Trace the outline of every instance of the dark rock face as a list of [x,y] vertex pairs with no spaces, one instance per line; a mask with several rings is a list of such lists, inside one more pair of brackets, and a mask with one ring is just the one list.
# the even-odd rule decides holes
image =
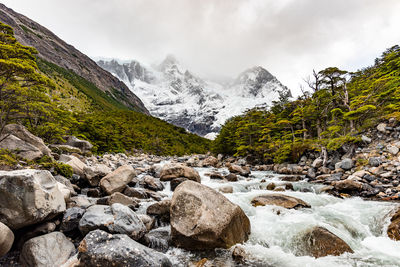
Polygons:
[[106,232],[100,230],[96,230],[89,233],[80,244],[78,257],[80,260],[80,266],[122,267],[135,267],[139,266],[146,267],[160,266],[161,267],[173,266],[166,256],[152,249],[146,247],[129,238],[127,235],[119,234],[112,235]]
[[[11,26],[14,30],[17,40],[22,44],[35,47],[39,53],[39,57],[45,60],[72,71],[96,85],[101,90],[113,96],[120,101],[126,106],[135,110],[149,114],[141,100],[135,94],[130,91],[126,85],[111,74],[100,67],[95,62],[72,46],[68,44],[44,27],[30,19],[16,12],[0,3],[0,21]],[[20,25],[22,25],[30,30],[25,31]],[[113,92],[113,87],[117,92]]]

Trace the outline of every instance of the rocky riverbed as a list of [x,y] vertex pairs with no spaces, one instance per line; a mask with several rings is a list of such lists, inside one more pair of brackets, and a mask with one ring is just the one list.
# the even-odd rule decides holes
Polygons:
[[[8,128],[12,135],[7,143],[10,151],[15,141],[26,150],[16,150],[20,157],[27,159],[47,155],[72,167],[74,173],[70,179],[56,174],[54,169],[40,171],[40,165],[26,165],[23,159],[13,168],[0,172],[0,266],[275,266],[400,266],[400,205],[398,201],[398,158],[388,149],[389,143],[378,151],[379,138],[370,140],[351,154],[331,156],[325,161],[316,154],[308,154],[297,164],[269,165],[251,165],[246,160],[202,155],[182,157],[161,157],[143,154],[131,155],[120,154],[90,155],[91,144],[73,137],[67,138],[67,144],[47,147],[40,139],[34,138],[24,129],[14,126]],[[385,128],[381,138],[387,138],[395,131]],[[360,161],[360,159],[373,156],[379,159],[376,165],[374,160]],[[389,140],[391,147],[396,143]]]

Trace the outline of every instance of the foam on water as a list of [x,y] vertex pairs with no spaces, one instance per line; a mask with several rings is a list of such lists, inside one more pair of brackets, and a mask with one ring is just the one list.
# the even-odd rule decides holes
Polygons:
[[[388,202],[366,201],[357,197],[345,199],[340,199],[324,193],[318,194],[321,185],[315,185],[304,182],[293,182],[294,190],[307,189],[313,192],[290,191],[280,192],[265,191],[265,186],[272,181],[277,185],[287,183],[280,180],[278,175],[274,175],[270,172],[252,172],[253,178],[249,179],[242,178],[237,182],[227,182],[211,179],[204,174],[213,170],[209,168],[197,168],[201,176],[203,184],[216,189],[223,186],[229,185],[233,187],[233,194],[224,194],[228,199],[242,208],[249,218],[251,223],[251,234],[249,240],[242,246],[251,258],[262,262],[266,266],[286,266],[290,267],[307,266],[313,267],[364,266],[400,266],[400,242],[394,241],[388,238],[386,231],[390,221],[390,214],[400,205]],[[296,256],[301,246],[300,238],[303,233],[314,226],[324,227],[342,239],[353,249],[354,253],[348,253],[338,256],[329,256],[316,259],[308,256]],[[298,198],[310,204],[312,208],[295,210],[274,206],[264,206],[252,207],[251,200],[256,196],[275,193],[284,194]],[[174,254],[185,255],[186,251],[174,249],[168,254],[177,261],[177,256],[171,256]],[[227,173],[226,169],[218,169]],[[267,180],[261,184],[261,179]]]

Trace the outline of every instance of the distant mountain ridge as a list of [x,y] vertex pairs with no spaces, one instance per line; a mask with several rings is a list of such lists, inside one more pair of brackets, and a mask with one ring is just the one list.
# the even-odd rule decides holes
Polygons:
[[265,106],[270,104],[281,95],[291,95],[290,90],[285,86],[274,76],[261,66],[257,66],[244,71],[227,85],[200,78],[184,67],[170,54],[157,66],[146,66],[135,60],[129,62],[112,59],[97,60],[97,64],[117,77],[122,81],[141,98],[152,115],[184,128],[194,133],[211,138],[215,137],[221,126],[228,118],[241,114],[248,109],[258,106]]
[[128,108],[148,114],[148,111],[141,100],[121,81],[109,73],[98,66],[93,60],[62,40],[50,31],[44,27],[23,15],[20,14],[0,3],[0,21],[12,27],[14,31],[15,36],[19,42],[25,45],[35,47],[39,52],[38,56],[47,61],[63,68],[70,70],[89,81],[110,97],[121,103]]

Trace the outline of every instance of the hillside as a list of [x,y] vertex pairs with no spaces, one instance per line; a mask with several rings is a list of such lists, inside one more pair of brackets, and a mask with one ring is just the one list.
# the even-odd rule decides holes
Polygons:
[[[13,29],[5,24],[0,23],[0,86],[2,90],[0,96],[1,107],[0,112],[0,141],[7,137],[2,135],[4,127],[8,124],[15,123],[24,125],[33,133],[44,139],[48,143],[62,143],[65,135],[76,135],[93,143],[93,152],[101,154],[107,152],[135,152],[139,151],[162,155],[179,155],[197,153],[204,153],[208,151],[209,141],[196,135],[188,133],[183,129],[143,113],[131,110],[120,99],[126,99],[126,95],[115,91],[113,95],[103,91],[91,82],[72,71],[35,56],[39,52],[34,48],[21,45],[14,36]],[[118,99],[114,95],[119,95]]]
[[332,67],[314,73],[308,82],[311,91],[306,91],[294,101],[283,99],[274,103],[272,109],[254,109],[240,116],[230,119],[223,127],[218,137],[214,143],[214,152],[247,157],[263,162],[273,162],[278,163],[287,161],[296,162],[307,151],[326,151],[330,153],[340,149],[345,145],[350,149],[349,153],[353,153],[352,148],[354,143],[363,142],[361,133],[375,126],[381,121],[389,118],[400,119],[400,47],[395,46],[385,51],[376,61],[374,65],[352,73]]
[[49,30],[32,20],[16,12],[0,3],[0,21],[12,27],[16,38],[21,44],[35,47],[38,52],[38,57],[46,61],[57,65],[80,76],[93,84],[110,98],[121,103],[128,108],[134,110],[146,113],[149,113],[140,99],[120,81],[112,75],[98,66],[95,62],[72,46],[62,40]]

